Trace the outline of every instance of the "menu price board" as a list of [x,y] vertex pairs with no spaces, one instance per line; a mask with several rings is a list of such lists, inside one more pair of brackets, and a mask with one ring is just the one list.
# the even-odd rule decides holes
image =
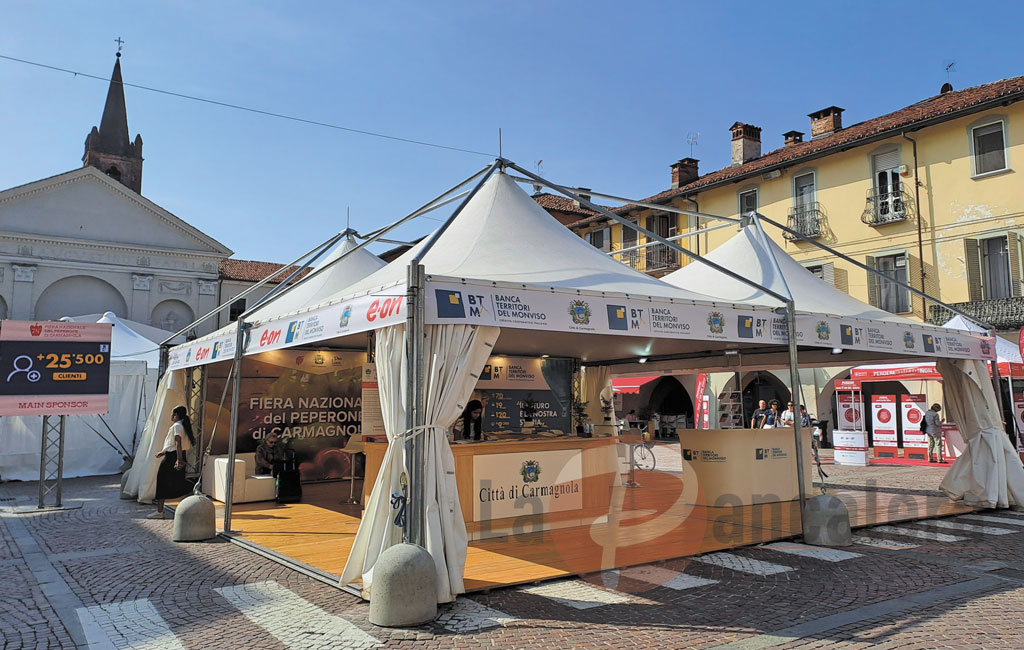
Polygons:
[[83,323],[59,321],[36,322],[0,320],[0,415],[15,416],[38,415],[101,414],[108,412],[108,400],[111,352],[110,347],[112,325],[107,323]]
[[572,360],[566,359],[515,357],[490,357],[483,369],[472,398],[483,404],[482,427],[485,432],[517,431],[528,425],[526,415],[530,405],[534,407],[532,426],[539,430],[556,430],[568,433],[571,429],[571,415],[570,410],[572,371]]

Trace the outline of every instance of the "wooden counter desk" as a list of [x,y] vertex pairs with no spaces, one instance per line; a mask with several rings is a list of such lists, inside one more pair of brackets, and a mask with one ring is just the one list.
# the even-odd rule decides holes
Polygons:
[[[524,433],[524,439],[486,441],[451,445],[456,467],[456,480],[462,512],[470,539],[474,540],[590,524],[597,518],[608,515],[613,485],[619,485],[617,449],[618,439],[613,437],[581,438],[573,436],[531,438]],[[387,447],[386,443],[366,443],[366,477],[363,490],[363,504],[367,502]]]
[[[717,507],[783,502],[799,499],[793,428],[769,429],[714,429],[710,430],[676,429],[683,463],[693,470],[700,487],[701,505]],[[812,454],[810,442],[811,430],[803,428],[805,493],[812,496]]]

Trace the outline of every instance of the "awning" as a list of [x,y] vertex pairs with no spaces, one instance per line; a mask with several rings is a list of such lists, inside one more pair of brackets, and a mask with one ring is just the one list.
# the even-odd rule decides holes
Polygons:
[[636,377],[612,378],[612,385],[614,393],[638,394],[641,386],[659,378],[659,376],[642,376]]
[[[864,381],[941,380],[942,378],[934,363],[927,363],[923,364],[891,364],[869,365],[856,367],[851,370],[851,379]],[[1001,377],[1024,377],[1024,364],[1002,361],[998,363],[999,372]],[[991,366],[989,365],[989,373],[991,376]]]

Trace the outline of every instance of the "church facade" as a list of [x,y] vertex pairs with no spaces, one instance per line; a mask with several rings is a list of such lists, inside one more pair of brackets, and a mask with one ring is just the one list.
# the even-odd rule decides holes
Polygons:
[[[143,157],[141,135],[130,140],[119,59],[115,64],[101,121],[87,136],[82,168],[0,192],[0,318],[36,320],[112,312],[121,317],[171,331],[181,329],[222,302],[220,267],[233,251],[141,195]],[[195,330],[198,336],[213,330],[217,324],[215,318]]]

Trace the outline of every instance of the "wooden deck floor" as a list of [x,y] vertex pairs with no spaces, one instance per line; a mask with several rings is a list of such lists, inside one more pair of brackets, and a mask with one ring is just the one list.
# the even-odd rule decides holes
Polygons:
[[[743,506],[712,507],[682,503],[682,480],[672,473],[638,472],[639,488],[614,488],[611,511],[588,525],[541,532],[524,529],[511,536],[470,542],[465,570],[467,590],[474,591],[659,561],[787,538],[800,534],[798,502]],[[346,482],[306,485],[302,504],[280,505],[270,502],[235,505],[231,527],[246,540],[336,576],[341,573],[359,523],[359,507],[342,504],[349,491]],[[832,492],[848,505],[852,526],[856,527],[968,512],[971,508],[937,497],[850,490]]]

